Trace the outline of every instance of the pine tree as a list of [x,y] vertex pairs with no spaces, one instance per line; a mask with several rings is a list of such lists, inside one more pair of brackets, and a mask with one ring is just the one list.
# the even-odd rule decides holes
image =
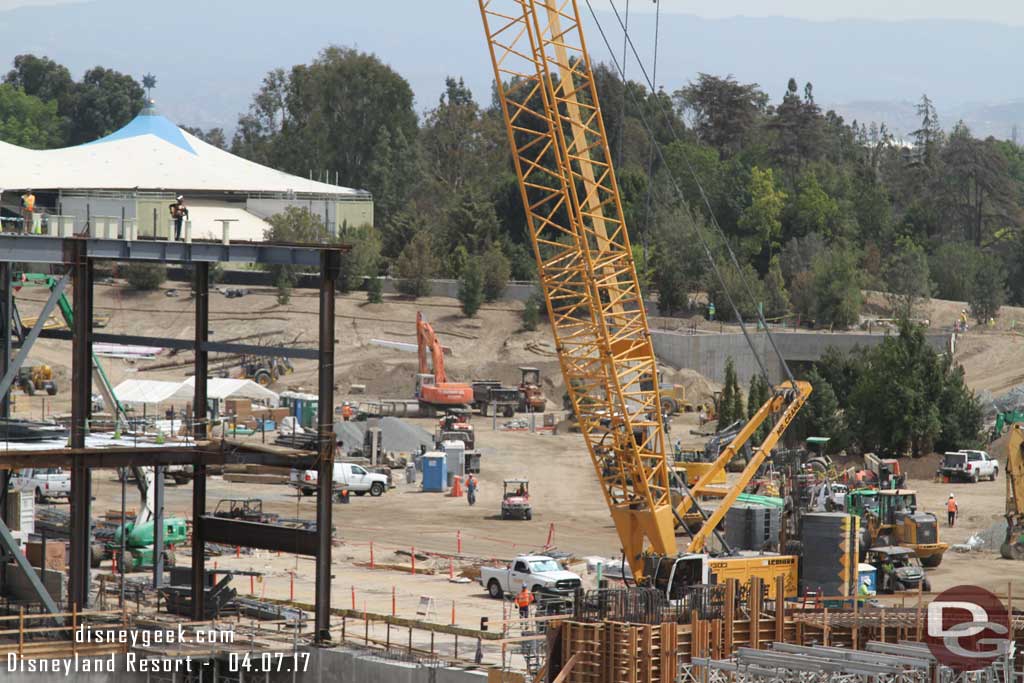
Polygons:
[[740,391],[733,359],[729,357],[726,362],[725,369],[725,380],[720,400],[718,422],[719,429],[723,429],[738,420],[743,419],[744,415],[743,408],[743,399]]
[[484,299],[484,280],[478,259],[472,259],[464,268],[459,281],[458,298],[462,306],[463,313],[468,317],[474,317],[479,310]]

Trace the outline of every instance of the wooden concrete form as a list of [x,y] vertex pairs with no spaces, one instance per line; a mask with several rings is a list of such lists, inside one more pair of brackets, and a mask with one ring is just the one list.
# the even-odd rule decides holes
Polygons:
[[[897,643],[901,641],[920,641],[926,625],[927,607],[920,594],[913,595],[918,604],[911,606],[864,609],[846,597],[847,609],[831,609],[819,606],[804,609],[791,602],[776,610],[776,603],[767,600],[763,584],[755,578],[742,611],[737,609],[735,581],[730,583],[721,618],[703,619],[694,611],[688,623],[630,624],[609,621],[586,623],[569,620],[555,627],[560,633],[551,652],[556,654],[554,661],[549,661],[547,681],[559,675],[562,666],[573,658],[576,664],[564,679],[568,683],[675,683],[682,667],[692,664],[694,658],[729,659],[742,648],[764,649],[772,642],[809,646],[840,646],[855,649],[870,641]],[[1019,650],[1024,644],[1023,617],[1014,617],[1014,636]]]

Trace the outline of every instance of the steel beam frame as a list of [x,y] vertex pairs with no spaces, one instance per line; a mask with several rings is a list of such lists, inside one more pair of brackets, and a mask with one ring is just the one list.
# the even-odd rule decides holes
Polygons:
[[[74,334],[72,346],[71,417],[71,431],[70,448],[84,449],[91,409],[92,345],[91,339],[93,314],[92,283],[92,266],[84,241],[72,243],[73,300]],[[89,608],[91,517],[91,474],[83,455],[77,454],[72,457],[70,503],[70,542],[69,603],[75,610]]]
[[4,555],[10,556],[18,567],[25,575],[29,583],[36,595],[40,604],[51,614],[59,614],[61,610],[46,589],[43,581],[30,564],[4,521],[0,521],[0,549],[5,551]]
[[195,241],[189,243],[149,240],[145,239],[132,241],[83,238],[63,238],[5,233],[0,235],[0,261],[13,263],[22,262],[55,264],[68,263],[76,244],[84,245],[86,255],[93,259],[127,261],[135,260],[174,263],[207,263],[226,262],[277,265],[319,266],[321,252],[328,251],[340,254],[349,249],[345,246],[293,245],[258,243],[230,243]]
[[[207,383],[209,360],[206,348],[209,334],[209,279],[208,264],[196,263],[194,273],[195,308],[194,371],[196,378],[193,401],[193,436],[198,440],[208,438]],[[193,520],[191,582],[192,593],[193,619],[200,622],[205,616],[205,539],[199,521],[206,513],[206,484],[207,472],[206,465],[197,462],[193,470],[193,489],[192,512]]]
[[312,531],[272,524],[233,519],[227,519],[207,514],[197,519],[193,526],[200,529],[205,541],[232,546],[238,546],[310,556],[317,556],[319,541],[319,530]]
[[72,467],[75,456],[81,456],[86,467],[93,469],[106,469],[132,466],[253,464],[286,469],[309,469],[315,466],[318,459],[317,455],[308,451],[269,452],[256,449],[247,449],[245,445],[225,442],[223,446],[218,442],[202,444],[198,447],[142,448],[124,447],[104,449],[85,449],[78,451],[64,448],[44,451],[28,451],[6,450],[0,451],[0,472],[14,469],[48,467]]
[[6,364],[6,368],[0,380],[0,395],[8,397],[15,378],[28,356],[34,343],[39,337],[46,323],[57,304],[65,289],[69,278],[65,275],[50,292],[49,296],[29,333],[25,338],[14,360]]
[[335,286],[340,273],[340,258],[337,252],[324,251],[321,255],[321,271],[319,311],[318,421],[319,453],[317,500],[317,518],[318,550],[316,556],[315,589],[315,640],[319,645],[330,641],[331,550],[333,469],[335,439],[333,430],[334,394],[335,297]]
[[[308,348],[297,348],[293,346],[272,346],[206,341],[199,348],[205,352],[251,355],[269,357],[284,357],[315,360],[319,358],[319,350]],[[93,332],[93,342],[127,345],[152,346],[180,350],[195,350],[196,346],[195,341],[146,336],[99,333]],[[44,338],[68,340],[73,339],[73,333],[68,330],[54,329],[56,330],[44,330],[38,335]]]

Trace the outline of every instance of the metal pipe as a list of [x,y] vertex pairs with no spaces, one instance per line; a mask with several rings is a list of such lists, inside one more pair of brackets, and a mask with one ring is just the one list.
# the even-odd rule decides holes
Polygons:
[[315,638],[317,643],[324,643],[330,640],[331,536],[332,525],[332,502],[333,466],[335,443],[333,428],[334,396],[335,295],[335,287],[340,268],[340,260],[337,253],[325,251],[321,253],[321,272],[319,310],[319,358],[318,377],[319,381],[318,424],[319,450],[317,504],[318,553],[316,558],[315,611]]
[[[73,321],[71,399],[71,427],[70,448],[84,450],[91,407],[91,389],[92,367],[91,342],[93,313],[92,284],[92,265],[87,252],[87,240],[71,240],[73,259]],[[90,583],[90,566],[89,557],[91,541],[91,476],[84,457],[79,454],[72,458],[70,504],[71,508],[70,531],[71,552],[69,586],[69,601],[76,609],[87,609]]]
[[[209,370],[208,353],[204,347],[209,335],[209,267],[207,263],[197,262],[194,267],[195,315],[195,360],[194,373],[196,378],[193,401],[193,437],[198,440],[207,439],[207,378]],[[193,603],[193,619],[200,622],[205,617],[205,542],[201,521],[206,512],[206,464],[198,464],[193,467],[192,516],[193,520],[192,543],[192,573],[191,580]]]

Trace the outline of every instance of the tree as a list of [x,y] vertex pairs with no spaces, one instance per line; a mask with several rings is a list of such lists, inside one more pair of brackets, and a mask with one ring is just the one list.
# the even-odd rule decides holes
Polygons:
[[57,105],[55,101],[44,102],[11,85],[3,84],[0,88],[0,141],[23,147],[34,149],[45,149],[61,146],[65,136],[64,121],[57,115]]
[[294,281],[285,270],[281,270],[277,275],[274,282],[276,290],[276,300],[279,305],[287,305],[290,301],[291,296],[294,286]]
[[131,288],[141,291],[149,291],[158,289],[167,279],[166,265],[161,263],[153,264],[133,261],[122,264],[119,270]]
[[916,108],[917,115],[920,117],[921,123],[919,128],[911,133],[915,141],[915,148],[926,166],[931,167],[935,161],[937,150],[944,142],[944,135],[935,106],[927,95],[923,94]]
[[824,436],[829,438],[828,450],[834,453],[843,449],[849,444],[849,435],[845,417],[835,391],[831,384],[822,376],[817,368],[812,368],[805,379],[813,386],[813,391],[806,404],[795,419],[793,427],[786,432],[788,436],[804,439],[810,436]]
[[537,294],[533,294],[525,301],[522,317],[522,326],[524,330],[533,331],[537,329],[539,322],[542,302]]
[[749,135],[764,115],[768,102],[768,97],[757,84],[740,84],[730,76],[721,78],[700,72],[698,79],[675,93],[675,99],[684,111],[690,114],[691,125],[700,139],[730,156],[738,152]]
[[223,150],[228,150],[228,142],[223,128],[216,127],[205,130],[199,127],[195,127],[182,125],[181,128],[186,132],[213,146]]
[[342,230],[338,237],[341,242],[350,245],[351,249],[343,255],[342,262],[344,277],[339,279],[339,287],[344,291],[349,291],[361,287],[365,277],[377,277],[381,251],[381,242],[378,232],[371,226],[365,225],[358,228],[347,228]]
[[968,301],[972,298],[978,271],[986,263],[984,253],[972,244],[964,242],[942,242],[929,257],[930,273],[935,282],[935,295],[940,298],[957,301]]
[[756,256],[766,249],[770,253],[779,247],[782,226],[780,218],[787,199],[786,193],[776,188],[772,170],[754,167],[751,172],[751,179],[749,188],[751,203],[743,210],[738,222],[741,249],[749,257]]
[[725,372],[725,380],[719,401],[718,420],[719,429],[723,429],[734,422],[745,418],[743,407],[743,399],[732,357],[726,359]]
[[86,72],[81,82],[75,86],[73,97],[73,110],[70,114],[69,144],[74,145],[92,141],[117,131],[138,115],[146,104],[142,87],[132,76],[98,66]]
[[764,314],[766,318],[772,319],[784,317],[790,313],[790,299],[786,287],[778,257],[771,259],[768,272],[764,279],[764,290],[765,294],[764,307]]
[[744,319],[757,319],[759,312],[759,305],[763,305],[768,297],[763,283],[750,263],[742,262],[739,270],[728,260],[721,258],[718,262],[717,274],[709,270],[705,277],[705,288],[709,302],[714,303],[718,312],[718,317],[722,320],[728,320],[735,315],[729,302],[730,298]]
[[1022,186],[1010,176],[1007,160],[993,140],[978,140],[972,137],[966,126],[961,122],[954,130],[942,152],[943,170],[942,203],[950,207],[952,215],[957,219],[953,225],[962,229],[962,238],[979,247],[985,245],[995,231],[1021,225],[1021,211],[1019,207]]
[[484,276],[482,272],[481,259],[472,259],[465,267],[459,280],[458,297],[463,312],[466,317],[474,317],[480,308],[484,298]]
[[817,176],[813,171],[801,175],[797,183],[797,191],[785,214],[786,232],[790,237],[804,238],[815,233],[830,241],[839,235],[841,213],[837,202],[822,187]]
[[381,277],[375,275],[368,278],[367,283],[367,301],[370,303],[383,303],[383,281]]
[[912,318],[919,305],[931,295],[932,287],[929,277],[928,261],[924,249],[906,237],[901,237],[896,243],[891,255],[885,261],[885,281],[887,288],[887,298],[896,318]]
[[1001,261],[995,257],[986,254],[982,258],[975,276],[974,283],[969,300],[971,314],[979,324],[983,324],[991,318],[998,318],[999,310],[1006,298],[1006,271]]
[[[771,395],[771,390],[767,381],[762,375],[756,373],[752,376],[748,393],[746,418],[751,419],[758,411],[769,399]],[[766,421],[759,428],[751,440],[756,444],[760,444],[767,436],[771,428]]]
[[425,230],[417,233],[401,253],[395,264],[396,275],[399,279],[396,286],[400,293],[415,298],[429,296],[431,289],[430,279],[438,271],[438,263],[433,251],[430,236]]
[[858,322],[863,299],[861,288],[861,275],[856,252],[851,248],[837,244],[830,250],[816,257],[812,270],[812,287],[814,295],[815,320],[818,325],[846,329]]
[[502,252],[500,246],[494,243],[480,257],[479,267],[482,273],[484,299],[488,302],[497,301],[503,293],[508,283],[511,271],[509,261]]
[[66,115],[70,113],[68,105],[75,86],[71,73],[66,67],[55,62],[47,57],[40,57],[30,54],[20,54],[13,59],[13,67],[4,78],[4,82],[21,90],[27,95],[35,97],[44,102],[56,102],[61,115]]
[[661,315],[669,315],[689,309],[690,292],[699,287],[704,274],[706,256],[694,234],[697,225],[702,225],[704,220],[701,214],[690,213],[686,208],[673,211],[660,218],[654,230],[651,260],[652,273],[651,282],[658,295],[658,307]]
[[254,96],[249,113],[240,118],[233,149],[236,153],[295,174],[306,175],[309,168],[328,169],[344,186],[359,187],[365,184],[381,128],[389,132],[392,142],[400,132],[409,141],[417,134],[417,119],[413,106],[413,94],[408,82],[374,55],[332,45],[323,50],[312,63],[293,66],[289,72],[279,68],[269,73],[260,91]]
[[[269,242],[309,244],[327,243],[329,236],[320,218],[305,208],[289,207],[284,212],[273,215],[267,221],[271,227],[264,231],[264,240]],[[283,298],[282,304],[289,300],[291,290],[298,280],[299,274],[303,272],[315,272],[315,268],[306,268],[290,265],[271,264],[263,266],[271,275],[279,293],[279,300]]]

